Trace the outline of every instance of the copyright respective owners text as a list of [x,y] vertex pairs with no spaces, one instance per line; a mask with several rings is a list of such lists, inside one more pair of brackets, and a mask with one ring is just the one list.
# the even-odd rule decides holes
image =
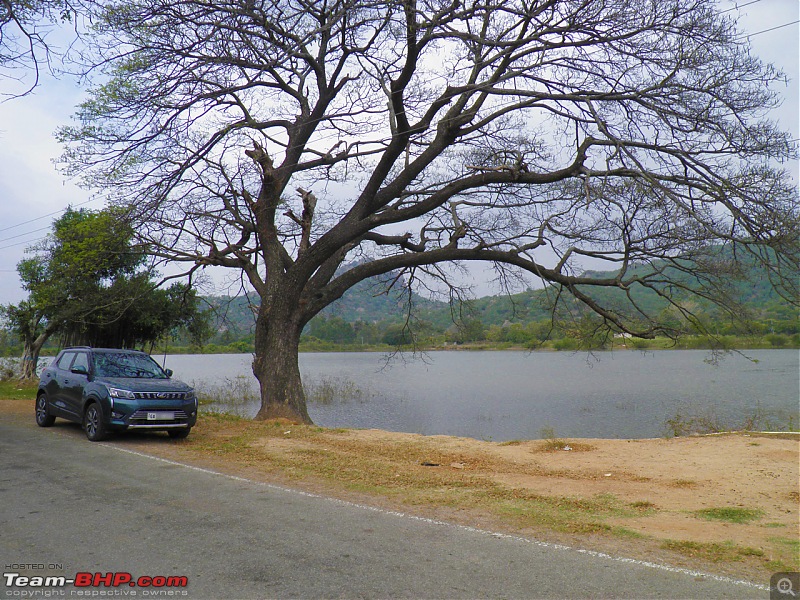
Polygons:
[[25,599],[46,598],[189,598],[189,578],[182,574],[135,574],[125,571],[103,571],[73,570],[61,563],[19,562],[21,563],[6,563],[0,582],[0,600],[7,598],[21,598]]

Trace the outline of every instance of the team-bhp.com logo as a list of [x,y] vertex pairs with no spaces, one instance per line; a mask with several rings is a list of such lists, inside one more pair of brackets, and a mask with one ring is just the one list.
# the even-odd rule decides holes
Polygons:
[[189,579],[185,576],[143,576],[135,578],[128,572],[110,572],[106,573],[94,572],[78,572],[72,579],[64,576],[30,576],[12,572],[3,574],[7,587],[26,588],[58,588],[72,585],[77,588],[118,588],[122,587],[155,588],[187,588]]

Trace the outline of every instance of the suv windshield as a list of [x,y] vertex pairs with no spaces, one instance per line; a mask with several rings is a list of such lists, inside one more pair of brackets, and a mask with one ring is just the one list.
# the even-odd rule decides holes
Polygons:
[[121,353],[103,353],[94,353],[93,360],[94,372],[96,376],[103,377],[138,378],[167,379],[167,375],[156,362],[146,355],[142,354],[119,352]]

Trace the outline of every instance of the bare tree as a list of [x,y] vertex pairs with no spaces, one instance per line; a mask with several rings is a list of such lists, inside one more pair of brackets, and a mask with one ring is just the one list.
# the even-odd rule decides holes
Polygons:
[[76,15],[76,3],[72,0],[0,0],[0,85],[0,99],[20,97],[28,94],[38,85],[42,69],[48,69],[54,50],[47,40],[48,35],[56,24],[74,20]]
[[[597,315],[602,327],[643,337],[675,331],[636,304],[633,290],[649,287],[674,305],[674,312],[691,320],[691,310],[676,299],[691,291],[721,301],[700,275],[703,255],[715,245],[726,244],[735,260],[746,254],[765,261],[775,274],[797,267],[797,197],[788,175],[774,165],[796,157],[790,137],[764,116],[779,101],[768,85],[782,76],[750,54],[733,21],[716,13],[712,0],[188,0],[134,0],[105,8],[88,66],[108,78],[79,109],[76,126],[62,129],[67,172],[81,172],[87,184],[108,190],[114,202],[128,207],[143,239],[162,260],[184,264],[189,275],[209,264],[239,270],[262,299],[257,315],[253,372],[260,381],[262,405],[258,418],[287,417],[309,422],[297,361],[300,333],[309,320],[360,280],[392,272],[417,281],[447,280],[448,266],[488,260],[499,269],[530,273]],[[623,289],[629,303],[604,304],[594,290]],[[600,277],[582,273],[588,258],[615,271]]]

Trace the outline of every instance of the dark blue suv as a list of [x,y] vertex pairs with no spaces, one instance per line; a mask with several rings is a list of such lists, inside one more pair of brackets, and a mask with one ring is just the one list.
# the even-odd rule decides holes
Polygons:
[[173,438],[186,438],[197,420],[198,402],[193,389],[185,383],[171,379],[172,371],[162,369],[147,353],[131,350],[76,347],[62,350],[51,364],[42,372],[36,397],[36,423],[42,427],[51,426],[58,417],[82,424],[88,439],[95,442],[104,439],[113,431],[131,429],[164,430]]

